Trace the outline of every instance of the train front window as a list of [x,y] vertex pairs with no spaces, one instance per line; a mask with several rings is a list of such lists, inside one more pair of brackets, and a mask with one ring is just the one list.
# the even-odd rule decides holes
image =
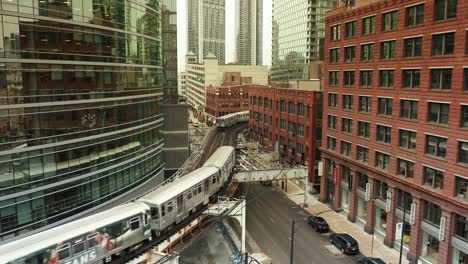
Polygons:
[[58,248],[57,251],[58,256],[59,260],[63,260],[69,257],[70,257],[70,247],[69,243]]
[[151,217],[154,219],[159,219],[159,213],[158,208],[154,207],[152,208],[151,209]]
[[97,233],[93,233],[95,234],[89,235],[87,237],[88,248],[92,248],[96,246],[98,245],[96,244],[98,244],[96,239],[97,235]]
[[139,217],[137,217],[130,220],[130,226],[131,230],[135,230],[139,228],[140,226],[140,224]]
[[73,253],[76,254],[77,254],[85,250],[85,245],[83,240],[77,240],[79,241],[75,241],[73,247]]

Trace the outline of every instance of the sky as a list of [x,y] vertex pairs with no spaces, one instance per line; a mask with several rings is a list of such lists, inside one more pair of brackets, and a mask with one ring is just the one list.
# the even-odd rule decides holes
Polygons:
[[[185,70],[185,56],[187,52],[187,27],[186,0],[178,1],[177,2],[177,22],[178,30],[177,34],[178,52],[178,71],[180,72]],[[225,52],[226,59],[226,63],[232,62],[235,60],[234,55],[235,55],[236,33],[234,33],[235,18],[234,15],[234,0],[226,0],[226,53]],[[264,65],[271,65],[271,30],[272,0],[263,0],[264,10],[263,19],[263,61]],[[194,0],[187,0],[192,1]]]

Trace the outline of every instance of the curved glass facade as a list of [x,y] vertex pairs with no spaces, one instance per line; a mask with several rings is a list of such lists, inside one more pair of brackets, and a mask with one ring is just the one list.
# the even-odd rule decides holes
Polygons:
[[161,133],[163,116],[159,108],[162,99],[161,24],[160,0],[1,0],[0,23],[0,124],[0,241],[41,227],[98,205],[130,190],[136,186],[162,172],[163,163],[161,156],[163,141]]

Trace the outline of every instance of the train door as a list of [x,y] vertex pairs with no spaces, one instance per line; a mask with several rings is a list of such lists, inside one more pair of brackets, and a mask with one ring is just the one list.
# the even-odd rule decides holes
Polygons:
[[185,209],[183,201],[183,195],[179,195],[177,198],[177,219],[176,217],[177,224],[185,218],[184,212],[185,212],[184,208]]
[[210,180],[209,178],[204,181],[204,199],[203,203],[204,205],[208,204],[210,195],[210,186],[209,182]]

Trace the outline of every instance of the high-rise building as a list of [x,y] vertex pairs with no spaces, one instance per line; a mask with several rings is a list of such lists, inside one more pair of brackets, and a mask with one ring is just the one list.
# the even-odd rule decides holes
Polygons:
[[[422,2],[417,0],[394,1],[390,0],[374,1],[365,0],[367,5],[357,2],[360,6],[340,8],[327,13],[326,19],[325,70],[323,143],[321,150],[324,167],[321,185],[321,200],[346,210],[349,220],[361,224],[367,232],[376,234],[386,245],[400,249],[401,242],[410,263],[468,263],[468,80],[467,1],[427,0]],[[402,237],[395,237],[397,222],[402,225]]]
[[225,64],[225,0],[187,0],[188,27],[188,45],[187,52],[192,52],[197,55],[197,59],[200,63],[210,53],[214,54],[219,60],[221,64]]
[[162,38],[163,77],[164,103],[178,104],[178,94],[177,85],[178,87],[177,64],[177,0],[162,0],[161,7],[162,36]]
[[0,241],[35,230],[98,207],[113,200],[156,178],[163,178],[163,161],[161,157],[163,142],[161,131],[164,119],[159,107],[162,99],[161,30],[160,2],[139,0],[127,1],[103,1],[84,0],[78,1],[14,1],[2,3],[1,11],[9,14],[0,16],[2,27],[0,42],[0,227]]
[[320,54],[325,33],[324,28],[324,18],[326,12],[336,7],[336,0],[315,0],[311,1],[297,0],[273,0],[272,43],[272,75],[271,80],[274,82],[282,82],[286,83],[295,79],[307,79],[311,78],[311,69],[309,65],[321,59]]
[[263,49],[263,0],[236,0],[236,11],[239,15],[236,15],[236,28],[237,32],[236,51],[236,60],[238,64],[257,65],[262,65]]

